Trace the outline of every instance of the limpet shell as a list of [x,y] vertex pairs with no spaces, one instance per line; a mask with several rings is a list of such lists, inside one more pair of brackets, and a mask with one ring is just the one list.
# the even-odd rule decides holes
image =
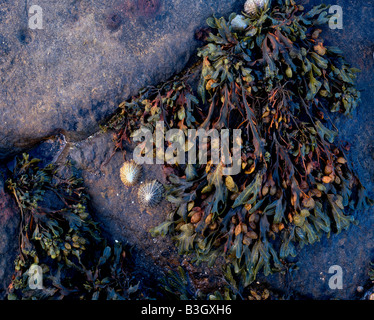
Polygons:
[[164,191],[165,191],[164,187],[159,181],[155,180],[146,183],[141,186],[140,187],[138,191],[138,199],[140,204],[145,207],[153,207],[159,204],[163,198]]
[[122,166],[120,170],[120,176],[121,180],[125,186],[129,186],[127,187],[133,186],[138,183],[139,180],[142,172],[142,168],[141,166],[137,164],[132,160],[133,161],[126,161]]

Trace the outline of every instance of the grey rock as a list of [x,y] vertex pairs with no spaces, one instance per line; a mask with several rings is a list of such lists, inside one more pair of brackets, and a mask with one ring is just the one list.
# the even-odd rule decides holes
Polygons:
[[4,192],[4,183],[0,177],[0,299],[5,299],[6,295],[7,289],[11,281],[11,278],[14,272],[14,261],[18,253],[18,239],[20,218],[19,213],[12,198],[8,194]]
[[[194,36],[196,30],[205,25],[205,19],[214,13],[219,15],[229,13],[235,8],[240,8],[245,1],[221,0],[113,0],[97,1],[81,0],[52,2],[48,0],[14,1],[1,0],[0,19],[0,124],[0,159],[16,153],[35,144],[44,138],[60,132],[65,134],[69,140],[78,140],[86,137],[98,130],[98,124],[113,114],[119,103],[135,94],[144,86],[161,82],[183,69],[198,43]],[[34,4],[43,8],[43,30],[28,28],[29,15],[28,10]]]

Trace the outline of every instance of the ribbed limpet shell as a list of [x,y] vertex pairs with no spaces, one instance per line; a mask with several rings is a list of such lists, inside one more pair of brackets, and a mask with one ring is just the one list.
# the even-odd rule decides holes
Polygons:
[[133,161],[126,161],[122,166],[120,170],[120,177],[125,186],[129,186],[127,187],[133,186],[138,183],[139,180],[142,172],[142,168],[141,166],[137,164],[132,160]]
[[140,187],[138,191],[138,199],[140,204],[145,207],[153,207],[160,203],[163,198],[164,191],[165,191],[164,187],[159,181],[155,180],[154,180],[150,182],[147,182],[141,186]]

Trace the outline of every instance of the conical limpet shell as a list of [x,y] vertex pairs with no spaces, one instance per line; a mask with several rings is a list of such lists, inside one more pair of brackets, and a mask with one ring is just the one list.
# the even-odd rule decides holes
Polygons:
[[137,164],[132,160],[133,161],[126,161],[122,166],[120,170],[120,177],[125,186],[132,186],[136,184],[139,180],[142,172],[142,168],[141,166]]
[[146,183],[140,187],[138,191],[138,197],[139,203],[145,207],[153,207],[160,203],[163,198],[163,194],[165,190],[163,185],[158,181],[154,180]]

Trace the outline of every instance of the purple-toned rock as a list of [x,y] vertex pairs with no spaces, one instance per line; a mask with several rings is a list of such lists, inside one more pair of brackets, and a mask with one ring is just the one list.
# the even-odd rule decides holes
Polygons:
[[14,261],[18,253],[18,241],[20,217],[19,213],[11,196],[4,192],[4,184],[0,177],[0,299],[5,299],[7,288],[11,281],[14,270]]
[[[242,8],[244,1],[220,0],[186,0],[182,1],[166,0],[141,0],[71,1],[65,0],[57,1],[42,0],[25,2],[20,0],[8,1],[0,0],[0,159],[16,153],[58,132],[64,133],[69,140],[78,140],[91,134],[98,129],[98,124],[114,113],[119,103],[137,93],[142,87],[164,81],[175,73],[181,71],[193,53],[198,43],[195,37],[195,32],[205,25],[205,20],[214,13],[218,15],[230,13],[234,8]],[[32,26],[36,25],[38,11],[28,12],[32,4],[41,7],[42,29],[29,29],[29,18]]]

